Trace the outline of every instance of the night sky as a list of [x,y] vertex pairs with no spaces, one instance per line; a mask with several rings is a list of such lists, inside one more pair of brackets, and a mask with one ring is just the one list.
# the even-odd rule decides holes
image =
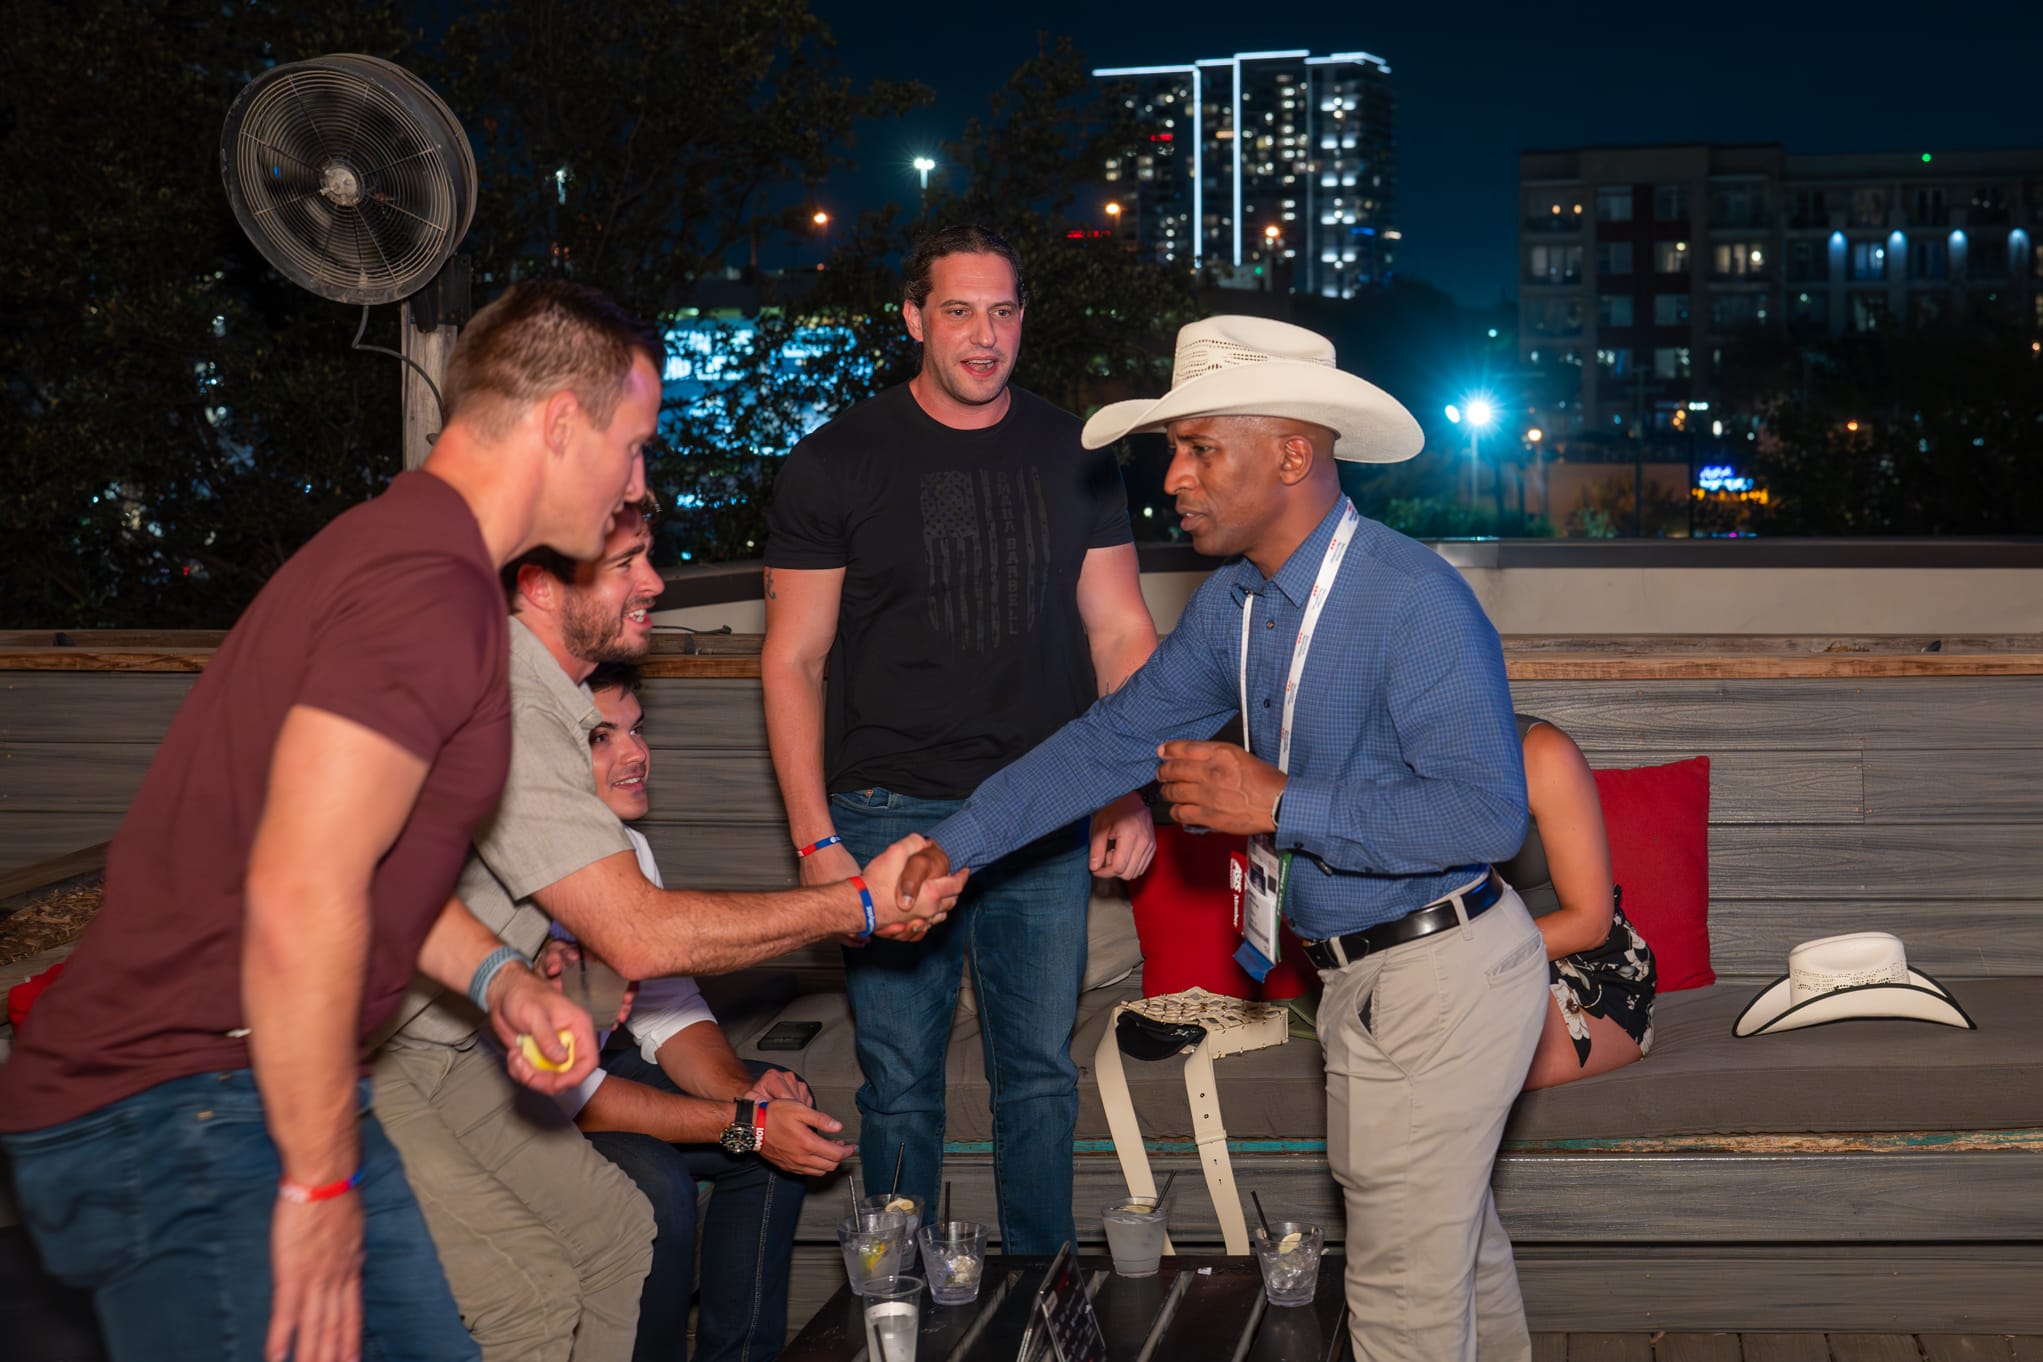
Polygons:
[[2043,145],[2043,3],[1985,2],[1701,4],[1643,0],[1595,6],[1558,3],[1293,4],[1080,2],[1055,6],[925,6],[812,0],[839,40],[839,55],[854,78],[917,78],[937,90],[938,102],[903,123],[868,129],[856,151],[861,171],[825,187],[839,213],[913,197],[912,155],[949,136],[1033,50],[1039,29],[1070,33],[1093,67],[1181,62],[1251,50],[1369,51],[1390,63],[1397,108],[1400,268],[1476,306],[1514,295],[1516,156],[1527,148],[1662,142],[1783,142],[1791,152],[1945,151]]

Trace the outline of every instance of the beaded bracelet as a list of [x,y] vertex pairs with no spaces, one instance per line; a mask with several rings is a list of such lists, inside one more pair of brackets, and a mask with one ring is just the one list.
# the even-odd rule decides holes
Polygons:
[[876,926],[876,917],[873,897],[865,881],[859,876],[851,876],[847,882],[858,892],[864,916],[864,930],[858,934],[861,938],[870,937]]

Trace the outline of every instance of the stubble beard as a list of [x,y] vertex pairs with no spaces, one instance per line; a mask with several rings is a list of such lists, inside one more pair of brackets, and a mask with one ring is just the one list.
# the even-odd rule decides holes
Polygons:
[[636,662],[645,655],[650,641],[630,641],[625,638],[621,615],[605,615],[570,594],[563,616],[563,642],[570,655],[589,664]]

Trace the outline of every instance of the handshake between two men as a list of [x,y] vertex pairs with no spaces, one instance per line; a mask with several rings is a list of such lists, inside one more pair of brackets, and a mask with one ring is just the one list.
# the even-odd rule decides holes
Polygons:
[[[1175,740],[1159,744],[1156,778],[1161,799],[1168,805],[1172,820],[1188,829],[1242,835],[1276,832],[1278,808],[1286,782],[1283,771],[1234,744],[1214,741]],[[911,837],[889,848],[889,856],[907,846],[909,853],[896,874],[897,913],[920,913],[932,899],[943,900],[946,914],[969,870],[953,871],[948,853],[935,841]],[[921,930],[942,920],[941,914]]]
[[[921,835],[910,832],[862,867],[839,845],[804,859],[802,877],[812,890],[841,898],[842,940],[855,946],[873,938],[917,942],[948,918],[969,878],[970,868],[953,869],[945,848]],[[1282,772],[1236,745],[1210,741],[1170,741],[1158,746],[1157,785],[1174,821],[1184,826],[1237,835],[1275,831],[1277,806],[1286,781]],[[590,1027],[586,1016],[563,1019],[557,994],[526,999],[524,1008],[496,1009],[496,1029],[512,1051],[512,1072],[519,1081],[546,1093],[574,1085],[591,1067],[580,1057],[593,1049],[593,1034],[584,1037],[570,1064],[561,1070],[535,1068],[517,1053],[516,1040],[535,1031],[550,1062],[569,1059],[564,1047],[548,1044],[557,1026],[580,1033]],[[1096,840],[1110,841],[1118,825],[1104,815],[1094,823]],[[1148,860],[1146,848],[1127,874],[1139,874]],[[1098,864],[1107,850],[1096,845],[1094,860]]]

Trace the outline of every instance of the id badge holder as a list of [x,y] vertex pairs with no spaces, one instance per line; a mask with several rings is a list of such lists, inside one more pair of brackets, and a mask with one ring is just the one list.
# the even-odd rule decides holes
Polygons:
[[1240,928],[1244,941],[1235,954],[1235,962],[1260,983],[1279,960],[1279,924],[1291,855],[1276,851],[1273,837],[1267,834],[1257,834],[1249,838],[1241,900]]

